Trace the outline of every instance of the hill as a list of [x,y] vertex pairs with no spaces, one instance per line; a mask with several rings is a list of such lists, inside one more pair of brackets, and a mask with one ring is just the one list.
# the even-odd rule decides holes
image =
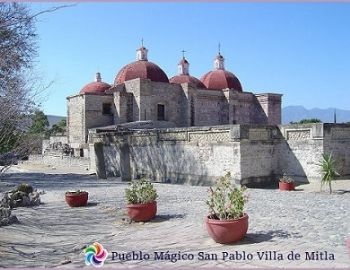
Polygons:
[[302,106],[288,106],[282,109],[282,123],[287,124],[291,122],[291,121],[295,122],[299,121],[303,119],[318,118],[323,122],[332,123],[334,122],[334,112],[336,112],[337,123],[350,122],[350,110],[343,110],[335,108],[319,109],[320,108],[307,109]]
[[53,115],[47,115],[48,121],[49,121],[49,125],[50,129],[54,124],[56,124],[63,119],[66,119],[66,117]]

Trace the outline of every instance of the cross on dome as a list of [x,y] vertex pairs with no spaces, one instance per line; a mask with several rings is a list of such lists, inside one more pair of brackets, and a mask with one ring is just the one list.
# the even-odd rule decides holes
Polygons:
[[187,51],[183,50],[181,51],[183,56],[181,61],[179,62],[178,67],[178,75],[189,75],[189,63],[186,59],[184,53],[185,55],[185,52]]
[[148,49],[144,47],[144,40],[142,37],[141,42],[141,46],[140,48],[136,50],[136,60],[141,61],[148,61],[148,56],[147,58],[148,50]]
[[225,70],[224,63],[224,58],[221,54],[221,45],[222,44],[218,43],[218,54],[215,59],[214,62],[214,70]]
[[101,82],[102,81],[101,77],[101,73],[99,72],[97,72],[95,76],[95,81],[97,82]]

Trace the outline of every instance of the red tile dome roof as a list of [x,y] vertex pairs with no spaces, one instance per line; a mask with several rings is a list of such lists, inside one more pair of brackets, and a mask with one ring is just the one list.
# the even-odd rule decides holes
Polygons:
[[80,94],[89,93],[101,94],[106,93],[104,92],[112,86],[108,84],[103,82],[98,81],[94,81],[86,85],[80,90]]
[[241,84],[237,77],[232,73],[228,71],[221,69],[217,70],[211,71],[205,74],[201,79],[202,83],[209,89],[220,90],[228,88],[237,90],[241,92],[243,91],[242,88]]
[[138,78],[145,79],[150,79],[151,81],[160,82],[164,82],[169,83],[169,80],[167,76],[163,70],[157,65],[153,63],[146,60],[140,60],[131,63],[123,67],[118,73],[114,81],[114,85],[122,84],[126,81]]
[[170,79],[170,83],[180,84],[184,83],[188,83],[191,86],[197,88],[206,88],[204,84],[198,79],[192,76],[188,75],[176,75]]

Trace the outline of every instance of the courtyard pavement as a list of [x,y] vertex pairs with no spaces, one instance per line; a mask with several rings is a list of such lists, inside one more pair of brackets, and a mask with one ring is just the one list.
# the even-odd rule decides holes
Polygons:
[[[350,268],[350,254],[345,242],[350,236],[350,180],[337,181],[334,186],[335,193],[320,192],[317,184],[300,185],[295,192],[283,192],[276,189],[248,189],[249,200],[246,207],[249,218],[249,227],[247,235],[242,241],[232,245],[223,245],[215,243],[208,235],[205,229],[203,220],[208,210],[205,203],[208,187],[166,184],[155,183],[159,195],[157,216],[153,221],[145,223],[130,223],[125,212],[124,189],[128,186],[119,179],[100,180],[84,171],[75,170],[81,174],[68,174],[66,168],[51,168],[46,166],[28,167],[22,166],[11,169],[0,181],[0,193],[4,192],[23,182],[30,183],[36,188],[45,192],[41,197],[43,203],[37,207],[13,209],[13,213],[18,217],[20,223],[0,228],[0,267],[49,267],[72,268],[85,266],[83,248],[96,242],[101,243],[109,254],[105,262],[105,267],[116,268],[148,268],[153,269],[181,267],[190,268],[256,268],[260,267],[313,268]],[[79,189],[89,191],[89,206],[80,208],[71,208],[64,202],[64,192]],[[120,260],[128,254],[131,260]]]

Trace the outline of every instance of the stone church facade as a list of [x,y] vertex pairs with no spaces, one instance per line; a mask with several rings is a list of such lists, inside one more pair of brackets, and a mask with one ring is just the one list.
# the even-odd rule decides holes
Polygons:
[[266,93],[262,95],[244,91],[238,78],[232,73],[226,70],[224,64],[224,58],[219,51],[214,60],[214,69],[205,74],[200,80],[190,75],[189,70],[189,63],[184,56],[178,64],[178,74],[170,79],[160,67],[148,60],[148,50],[143,46],[136,51],[136,61],[125,66],[118,72],[112,85],[102,82],[101,75],[97,72],[95,81],[86,85],[78,94],[68,97],[67,125],[68,131],[68,143],[74,150],[74,155],[84,156],[88,155],[88,135],[89,129],[116,126],[131,122],[144,121],[152,121],[156,126],[179,127],[193,127],[238,124],[256,124],[277,125],[281,123],[281,94]]
[[[162,182],[210,185],[219,177],[230,172],[237,183],[249,186],[260,186],[276,182],[281,175],[286,174],[301,182],[321,181],[321,173],[318,165],[324,153],[331,153],[336,160],[338,172],[343,176],[350,175],[350,125],[340,124],[281,125],[281,94],[268,93],[262,94],[254,94],[244,90],[238,78],[224,68],[224,57],[219,53],[214,60],[214,68],[199,79],[189,75],[189,63],[184,56],[178,64],[178,74],[170,79],[160,67],[148,60],[146,47],[142,46],[137,51],[136,61],[126,65],[117,74],[112,84],[102,82],[101,75],[97,72],[95,81],[84,86],[78,94],[67,97],[67,137],[53,138],[46,142],[43,155],[30,158],[31,162],[69,166],[83,166],[100,178],[119,177],[124,181],[143,176]],[[54,149],[51,145],[65,145],[70,149],[68,154],[59,147]]]

